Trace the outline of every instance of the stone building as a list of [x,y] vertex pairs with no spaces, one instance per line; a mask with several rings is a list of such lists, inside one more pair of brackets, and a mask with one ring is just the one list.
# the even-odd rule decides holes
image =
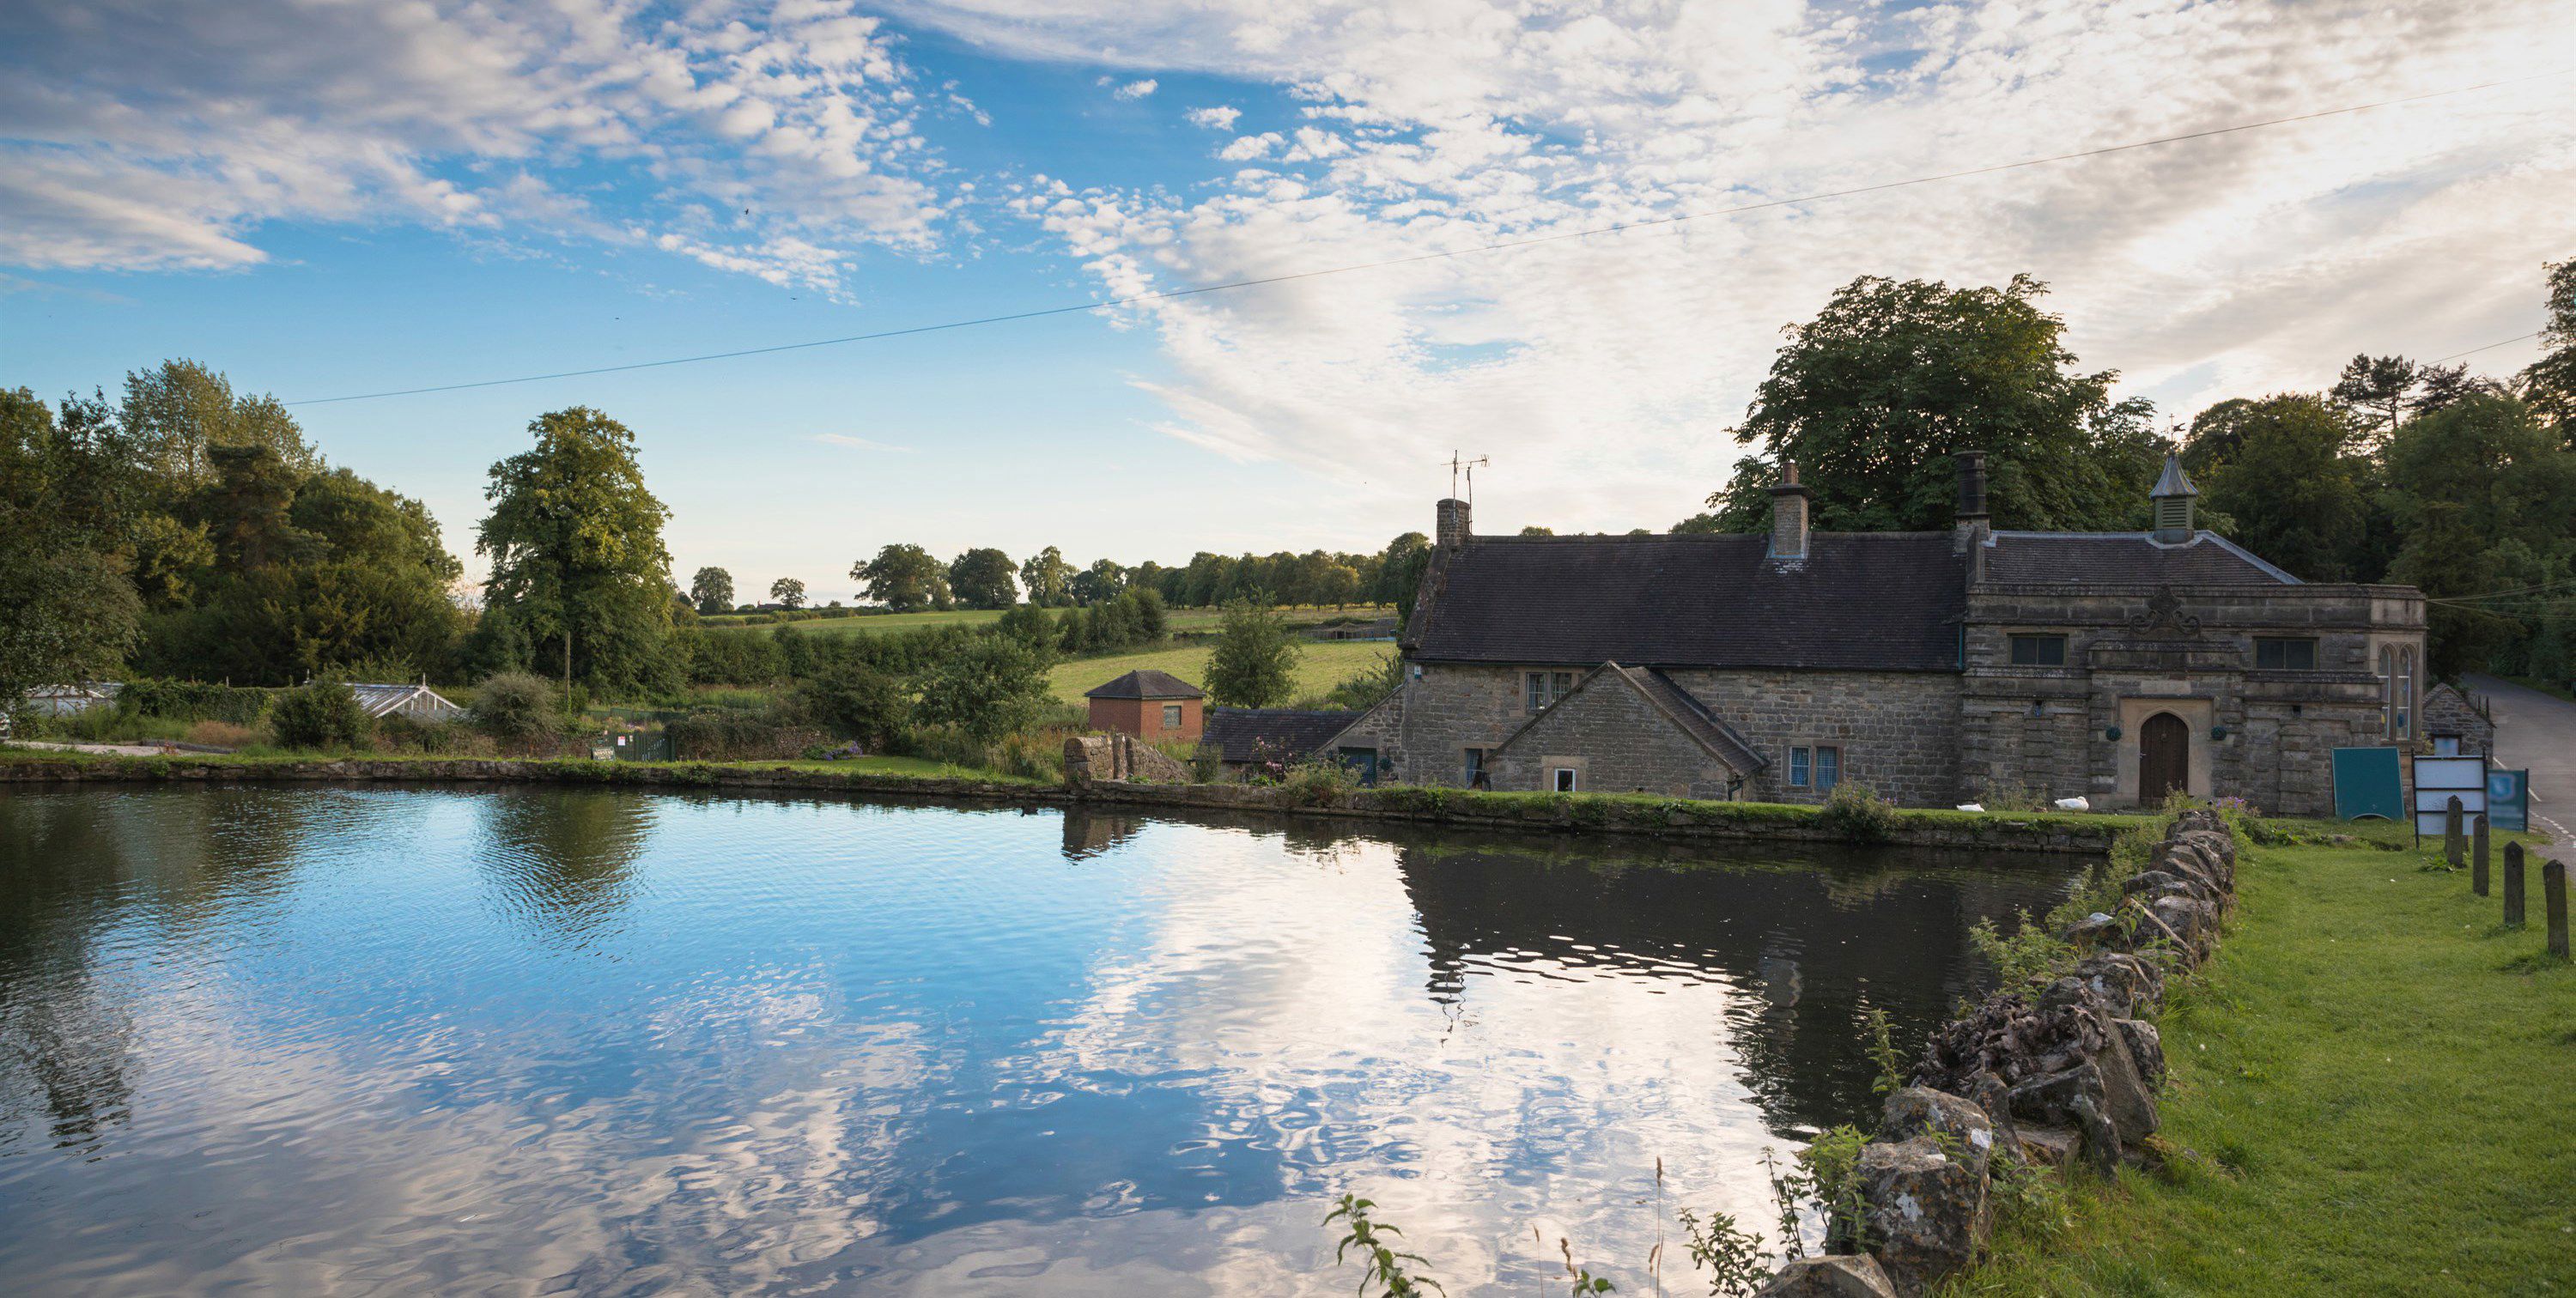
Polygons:
[[1204,723],[1205,692],[1170,674],[1156,669],[1138,669],[1126,673],[1086,692],[1089,725],[1092,730],[1121,733],[1151,742],[1169,740],[1194,744],[1201,739]]
[[1692,797],[1816,803],[1841,782],[1858,782],[1905,805],[1943,805],[2016,793],[2050,799],[2084,795],[2097,807],[2152,803],[2175,791],[2237,797],[2286,814],[2330,814],[2333,748],[2414,742],[2424,647],[2424,597],[2411,587],[2306,583],[2193,522],[2197,491],[2172,459],[2153,490],[2155,530],[2129,533],[1998,532],[1989,525],[1981,454],[1961,453],[1957,522],[1944,533],[1827,533],[1808,527],[1809,492],[1785,469],[1768,535],[1476,537],[1464,501],[1440,501],[1434,553],[1402,644],[1408,680],[1396,694],[1318,747],[1412,783],[1536,790],[1644,791]]

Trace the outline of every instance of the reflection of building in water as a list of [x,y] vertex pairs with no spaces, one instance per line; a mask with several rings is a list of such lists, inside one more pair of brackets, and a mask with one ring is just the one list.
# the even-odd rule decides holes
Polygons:
[[1872,1069],[1859,1045],[1864,1002],[1888,1011],[1901,1040],[1919,1040],[1962,998],[1980,993],[1986,973],[1966,937],[1976,919],[2049,904],[2062,889],[2063,873],[2040,868],[2023,875],[1980,868],[1965,862],[1622,869],[1502,847],[1465,849],[1412,846],[1399,852],[1405,885],[1421,919],[1434,1000],[1467,996],[1470,973],[1498,974],[1537,965],[1634,978],[1718,982],[1740,990],[1722,1035],[1768,1120],[1783,1130],[1846,1122],[1870,1108]]
[[633,895],[633,874],[653,827],[650,801],[617,791],[534,788],[498,791],[476,801],[483,836],[475,856],[477,871],[491,884],[504,911],[541,936],[580,946],[613,927]]
[[1069,861],[1083,861],[1100,855],[1131,841],[1140,831],[1147,820],[1139,815],[1095,811],[1079,805],[1067,807],[1062,816],[1062,854]]

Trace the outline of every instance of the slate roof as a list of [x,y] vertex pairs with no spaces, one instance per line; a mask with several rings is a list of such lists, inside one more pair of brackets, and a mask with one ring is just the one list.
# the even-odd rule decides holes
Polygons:
[[2196,532],[2191,540],[2177,545],[2158,545],[2150,533],[2088,533],[1994,532],[1985,555],[1985,581],[1998,585],[2078,583],[2187,586],[2192,585],[2299,584],[2296,578],[2210,531]]
[[1180,699],[1205,697],[1203,691],[1168,673],[1154,669],[1132,670],[1085,693],[1086,698],[1131,699]]
[[1223,762],[1236,763],[1305,757],[1347,727],[1362,713],[1355,710],[1254,709],[1219,707],[1208,710],[1200,743],[1202,750],[1211,751]]
[[1729,764],[1736,772],[1749,775],[1769,765],[1742,735],[1689,692],[1656,669],[1619,668],[1645,695],[1663,705],[1683,729]]
[[1805,564],[1791,569],[1768,561],[1768,534],[1713,534],[1646,537],[1472,538],[1460,549],[1438,553],[1407,649],[1422,661],[1592,665],[1610,662],[1655,667],[1953,671],[1958,665],[1958,628],[1965,606],[1965,565],[1943,533],[1814,533]]

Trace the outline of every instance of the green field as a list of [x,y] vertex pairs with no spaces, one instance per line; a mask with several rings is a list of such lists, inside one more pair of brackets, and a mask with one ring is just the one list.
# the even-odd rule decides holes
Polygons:
[[[1051,693],[1063,701],[1080,704],[1085,691],[1134,669],[1160,669],[1194,685],[1204,685],[1206,664],[1214,646],[1196,645],[1060,663],[1050,674]],[[1395,646],[1384,642],[1303,642],[1295,676],[1297,697],[1322,694],[1340,682],[1378,663]]]
[[2426,868],[2439,853],[2298,845],[2249,849],[2239,871],[2241,908],[2213,965],[2172,992],[2160,1026],[2171,1075],[2163,1109],[2167,1169],[2157,1176],[2123,1171],[2118,1187],[2077,1193],[2072,1218],[2056,1228],[1998,1230],[1995,1261],[1954,1281],[1947,1294],[2049,1295],[2531,1295],[2576,1292],[2576,968],[2544,959],[2537,854],[2531,872],[2529,928],[2502,929],[2499,896],[2473,897],[2467,875]]
[[[823,635],[870,635],[932,626],[955,625],[973,626],[991,623],[1002,615],[998,610],[956,610],[897,614],[872,614],[745,626],[738,621],[710,620],[705,624],[708,630],[748,630],[766,633],[781,625],[793,625],[801,632]],[[1382,606],[1353,606],[1347,609],[1307,608],[1281,610],[1291,626],[1310,626],[1338,618],[1368,619],[1387,615],[1392,610]],[[1172,609],[1168,615],[1170,629],[1176,632],[1215,631],[1222,617],[1222,609]]]

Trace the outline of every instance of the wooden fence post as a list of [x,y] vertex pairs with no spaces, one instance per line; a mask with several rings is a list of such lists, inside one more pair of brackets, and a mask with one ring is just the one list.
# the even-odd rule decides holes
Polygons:
[[2563,961],[2570,958],[2566,886],[2566,864],[2552,859],[2542,869],[2543,888],[2546,913],[2548,952],[2554,957]]
[[2474,827],[2472,851],[2473,862],[2472,877],[2473,894],[2482,897],[2490,894],[2490,837],[2488,819],[2485,815],[2478,815]]
[[2503,905],[2504,923],[2508,928],[2521,928],[2525,922],[2525,854],[2521,843],[2509,843],[2504,853]]
[[2448,864],[2455,869],[2464,864],[2463,819],[2463,802],[2456,795],[2449,798],[2445,812],[2444,831],[2444,855]]

